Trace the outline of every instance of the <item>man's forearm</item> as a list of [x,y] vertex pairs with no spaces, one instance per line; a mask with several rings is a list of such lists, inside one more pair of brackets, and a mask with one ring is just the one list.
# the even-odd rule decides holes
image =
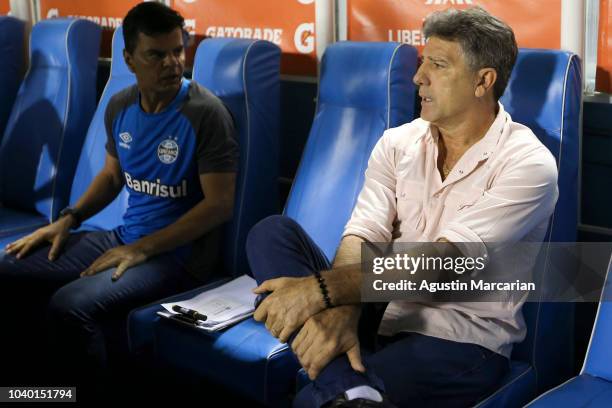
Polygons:
[[78,210],[81,221],[88,219],[99,212],[114,200],[120,192],[123,185],[122,180],[115,177],[111,174],[106,172],[100,172],[94,179],[86,191],[77,202],[74,207]]
[[[361,302],[362,269],[361,251],[362,243],[366,242],[364,239],[356,236],[347,236],[342,241],[335,258],[331,270],[321,272],[322,275],[328,288],[329,295],[331,300],[334,305],[356,304]],[[414,257],[424,256],[425,257],[457,257],[462,256],[461,252],[451,243],[445,239],[440,239],[438,243],[432,244],[426,243],[410,250],[408,255]],[[446,278],[440,271],[434,270],[428,270],[428,280],[435,281]],[[421,271],[413,271],[417,273]]]
[[366,241],[360,237],[351,235],[343,238],[336,254],[331,270],[322,272],[322,276],[325,280],[330,296],[332,303],[336,305],[351,304],[356,304],[361,302],[361,244]]
[[171,250],[191,242],[230,219],[232,215],[232,204],[221,202],[214,203],[209,200],[202,200],[176,221],[164,228],[154,233],[142,238],[134,243],[149,257]]

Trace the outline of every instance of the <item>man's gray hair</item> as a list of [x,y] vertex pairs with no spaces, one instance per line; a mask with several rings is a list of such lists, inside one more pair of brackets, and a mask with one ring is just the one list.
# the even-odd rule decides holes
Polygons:
[[459,42],[470,68],[475,71],[484,68],[494,68],[497,73],[497,79],[494,85],[494,96],[497,101],[503,95],[518,54],[518,50],[513,30],[505,23],[479,7],[474,7],[465,10],[449,9],[432,13],[425,21],[423,25],[423,30],[425,38],[437,37],[446,40]]

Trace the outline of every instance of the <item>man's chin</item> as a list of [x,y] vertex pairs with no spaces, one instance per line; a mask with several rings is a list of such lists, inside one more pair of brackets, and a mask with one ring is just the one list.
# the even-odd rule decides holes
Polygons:
[[160,91],[165,93],[176,92],[180,89],[181,84],[181,80],[180,79],[176,81],[163,81],[159,83],[159,87],[158,88]]
[[435,116],[428,112],[425,112],[421,111],[420,118],[426,121],[431,122],[435,121]]

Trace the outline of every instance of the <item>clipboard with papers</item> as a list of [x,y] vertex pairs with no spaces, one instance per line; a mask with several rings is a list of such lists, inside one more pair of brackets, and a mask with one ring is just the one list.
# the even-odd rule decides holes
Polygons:
[[156,312],[160,316],[178,321],[206,331],[214,332],[223,329],[249,317],[254,313],[254,307],[256,296],[252,291],[257,285],[256,281],[248,275],[243,275],[216,288],[201,293],[193,298],[177,302],[162,304],[163,310]]

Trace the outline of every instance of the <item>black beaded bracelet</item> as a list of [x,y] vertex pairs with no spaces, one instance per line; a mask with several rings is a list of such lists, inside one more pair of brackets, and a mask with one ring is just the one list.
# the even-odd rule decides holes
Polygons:
[[314,275],[318,283],[321,290],[325,305],[328,309],[333,307],[333,305],[329,296],[328,290],[325,281],[320,272],[320,271],[315,270]]

